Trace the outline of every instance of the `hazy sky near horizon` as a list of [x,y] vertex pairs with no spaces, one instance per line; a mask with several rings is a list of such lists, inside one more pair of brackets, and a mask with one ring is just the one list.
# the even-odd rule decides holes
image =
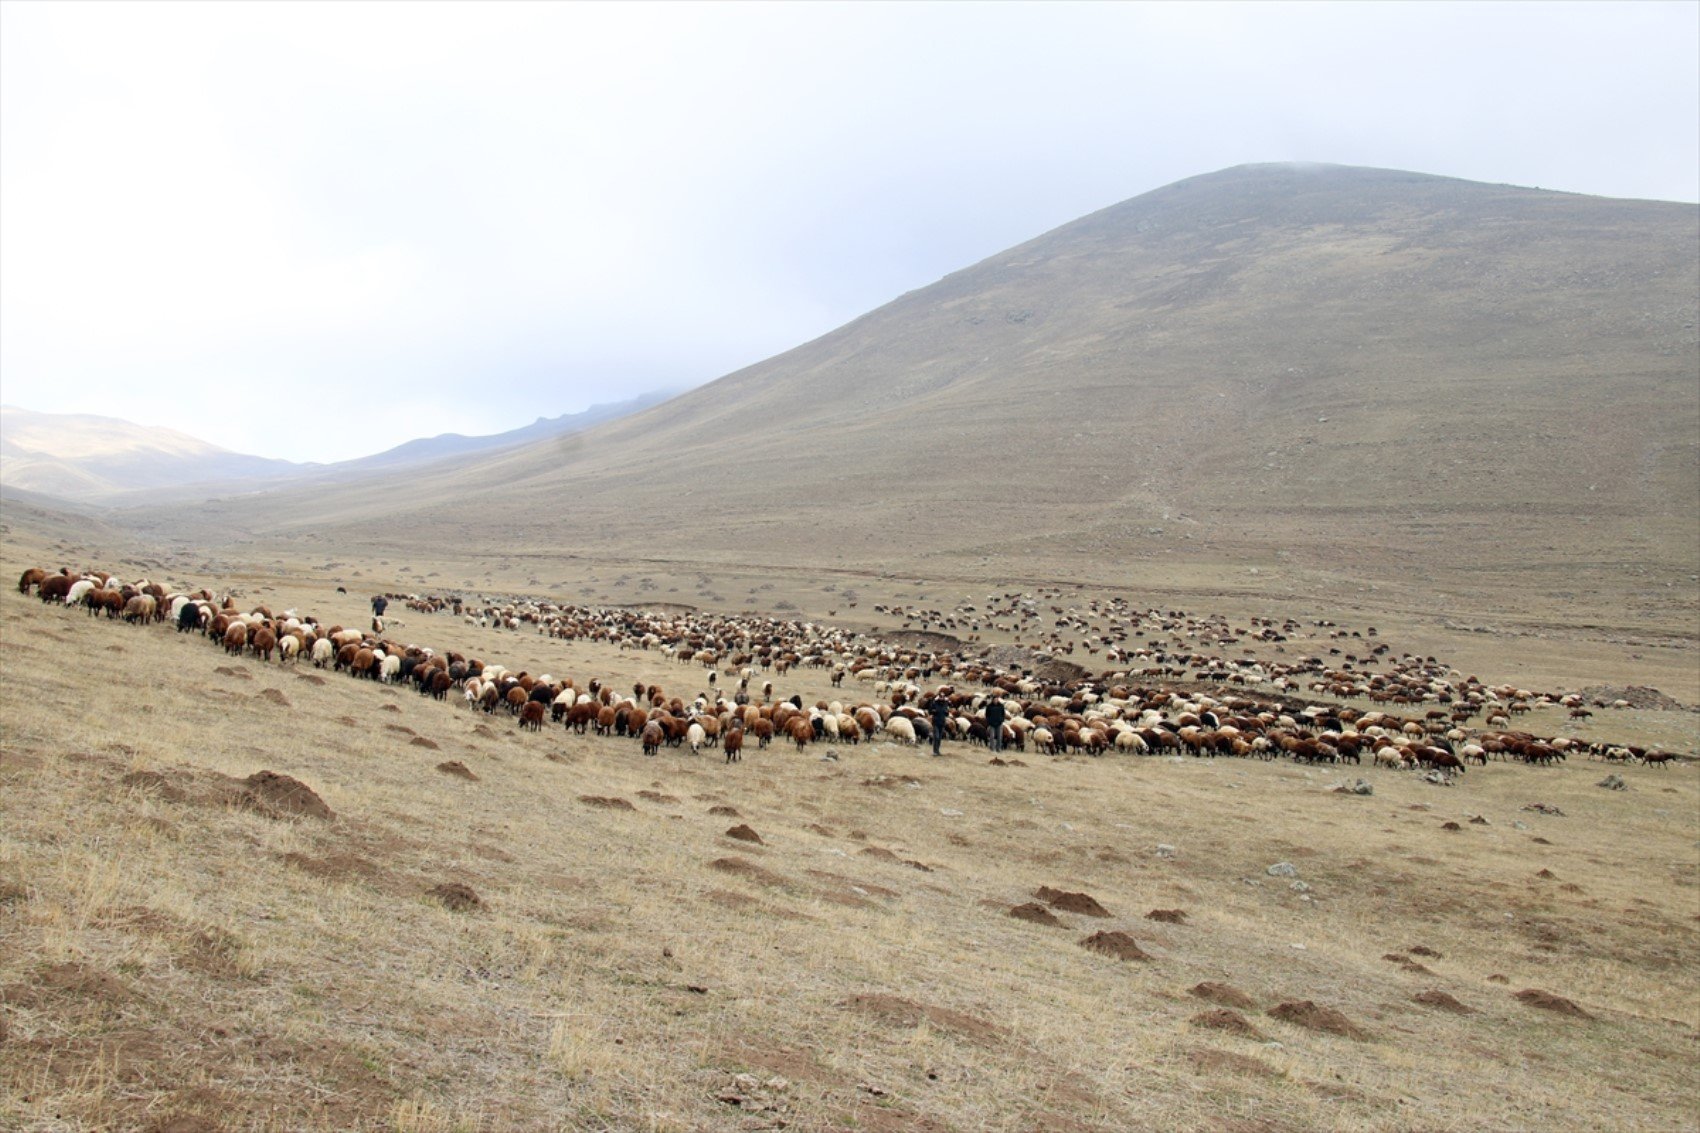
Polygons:
[[231,450],[298,460],[344,460],[445,431],[483,435],[652,390],[693,387],[812,339],[899,295],[1080,216],[1186,177],[1248,162],[1311,161],[1384,167],[1615,197],[1700,201],[1700,3],[558,3],[6,2],[0,5],[0,401],[39,411],[98,414],[177,429]]

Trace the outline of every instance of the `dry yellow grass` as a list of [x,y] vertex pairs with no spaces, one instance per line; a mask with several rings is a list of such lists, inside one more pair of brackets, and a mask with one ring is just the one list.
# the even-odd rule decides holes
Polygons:
[[[755,1129],[1469,1129],[1673,1129],[1691,1120],[1700,1001],[1695,944],[1700,932],[1700,768],[1618,768],[1631,790],[1598,791],[1602,764],[1474,769],[1453,789],[1366,768],[1373,797],[1332,794],[1339,772],[1260,762],[1022,756],[1025,766],[989,767],[984,751],[958,745],[942,760],[884,743],[844,749],[835,763],[775,746],[735,766],[670,750],[646,760],[629,741],[518,733],[512,722],[331,674],[230,659],[200,639],[92,620],[7,591],[0,599],[0,999],[0,1126],[28,1129]],[[402,635],[521,666],[692,691],[701,676],[657,659],[416,615]],[[364,614],[365,590],[341,596],[325,581],[249,570],[248,592],[352,622]],[[306,782],[336,817],[294,817],[241,803],[240,782],[264,769]],[[1093,895],[1112,915],[1039,926],[1007,915],[1043,886]],[[1218,1006],[1188,993],[1207,981],[1248,995],[1249,1038],[1199,1020]],[[1271,1017],[1278,1004],[1308,1000],[1341,1013],[1362,1035],[1348,1038]],[[1152,959],[1122,962],[1079,946],[1098,931],[1128,933]],[[1569,998],[1592,1018],[1558,1015],[1512,998],[1526,988]],[[823,672],[797,672],[780,684],[811,699],[831,694]],[[1440,990],[1475,1012],[1459,1015],[1411,997]],[[433,895],[463,885],[481,902],[459,910]],[[1685,714],[1663,713],[1635,726],[1680,732]],[[751,825],[763,845],[725,837],[735,823]],[[1184,924],[1147,920],[1153,909],[1183,909]],[[466,764],[476,781],[437,771],[449,759]],[[1296,880],[1266,873],[1286,860]]]

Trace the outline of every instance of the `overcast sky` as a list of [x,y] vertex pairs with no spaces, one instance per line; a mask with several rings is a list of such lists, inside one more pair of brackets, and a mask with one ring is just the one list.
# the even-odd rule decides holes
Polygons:
[[32,410],[99,414],[175,428],[232,450],[299,460],[345,460],[438,432],[489,433],[651,390],[693,387],[811,339],[903,293],[1082,215],[1183,178],[1247,162],[1301,160],[1377,166],[1609,196],[1700,201],[1700,4],[756,3],[66,3],[0,2],[0,399]]

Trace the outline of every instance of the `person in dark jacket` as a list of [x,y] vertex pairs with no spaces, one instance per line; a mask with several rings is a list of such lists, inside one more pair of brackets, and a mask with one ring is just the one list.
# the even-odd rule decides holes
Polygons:
[[932,747],[934,757],[941,754],[941,741],[950,717],[950,702],[941,689],[933,697],[929,703],[928,708],[932,726]]
[[380,594],[372,598],[371,604],[374,617],[382,617],[387,607],[387,598]]
[[988,734],[987,740],[989,749],[994,753],[1002,751],[1002,729],[1006,714],[1005,706],[1001,697],[991,697],[986,704],[984,713]]

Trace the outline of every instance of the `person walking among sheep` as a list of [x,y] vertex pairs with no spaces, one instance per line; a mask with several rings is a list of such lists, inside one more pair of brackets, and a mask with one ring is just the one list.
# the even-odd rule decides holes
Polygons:
[[937,756],[941,755],[941,742],[950,719],[950,703],[942,689],[935,693],[928,706],[931,724],[932,755]]
[[1002,751],[1002,728],[1007,714],[1003,700],[1000,696],[992,696],[985,705],[985,719],[987,730],[987,743],[991,752],[996,753]]

